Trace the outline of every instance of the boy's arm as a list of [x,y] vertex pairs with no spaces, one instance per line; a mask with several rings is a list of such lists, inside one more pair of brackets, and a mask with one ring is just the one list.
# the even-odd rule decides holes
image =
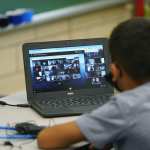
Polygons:
[[82,133],[81,133],[79,128],[74,121],[71,122],[59,125],[57,125],[53,127],[49,127],[42,130],[39,134],[37,138],[37,140],[39,148],[46,149],[51,149],[64,148],[70,146],[70,145],[81,141],[86,140]]

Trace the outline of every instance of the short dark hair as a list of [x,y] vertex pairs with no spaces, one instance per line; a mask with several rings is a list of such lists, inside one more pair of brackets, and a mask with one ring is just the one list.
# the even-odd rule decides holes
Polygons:
[[109,47],[110,53],[112,60],[122,67],[127,73],[129,76],[136,80],[149,80],[150,78],[150,21],[149,19],[141,18],[133,18],[119,24],[117,27],[115,27],[111,34],[109,41]]

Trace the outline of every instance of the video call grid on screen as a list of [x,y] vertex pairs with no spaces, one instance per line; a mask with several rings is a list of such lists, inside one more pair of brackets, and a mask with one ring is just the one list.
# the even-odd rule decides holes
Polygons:
[[63,91],[69,90],[70,89],[74,90],[85,89],[103,87],[105,86],[104,81],[104,77],[106,74],[106,68],[103,49],[103,45],[89,45],[87,46],[63,47],[59,48],[35,49],[29,50],[30,61],[30,65],[32,80],[32,88],[34,92]]

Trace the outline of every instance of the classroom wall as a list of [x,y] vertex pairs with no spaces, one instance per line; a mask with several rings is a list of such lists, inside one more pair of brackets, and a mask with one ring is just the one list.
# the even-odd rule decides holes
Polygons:
[[102,10],[99,10],[81,15],[76,16],[67,18],[60,20],[45,23],[34,26],[26,27],[20,29],[16,29],[6,32],[0,33],[0,71],[0,95],[7,95],[21,90],[25,90],[25,86],[23,66],[22,53],[22,44],[26,42],[39,41],[55,40],[59,40],[76,39],[81,38],[104,37],[108,37],[113,27],[120,22],[129,18],[130,18],[130,13],[124,5],[119,6]]

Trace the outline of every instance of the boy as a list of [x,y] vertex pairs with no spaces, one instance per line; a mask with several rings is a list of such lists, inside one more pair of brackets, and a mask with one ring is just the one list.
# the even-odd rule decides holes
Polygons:
[[38,136],[38,144],[40,148],[44,149],[48,149],[63,148],[80,141],[87,141],[91,143],[95,147],[98,149],[102,149],[108,144],[113,143],[117,144],[119,150],[150,150],[150,83],[150,20],[142,18],[134,18],[126,21],[118,25],[113,31],[110,37],[109,42],[109,46],[112,62],[110,66],[110,70],[112,75],[112,80],[115,85],[119,90],[124,92],[112,97],[108,103],[100,107],[89,114],[85,114],[81,116],[76,120],[71,122],[56,126],[47,128],[40,132]]

